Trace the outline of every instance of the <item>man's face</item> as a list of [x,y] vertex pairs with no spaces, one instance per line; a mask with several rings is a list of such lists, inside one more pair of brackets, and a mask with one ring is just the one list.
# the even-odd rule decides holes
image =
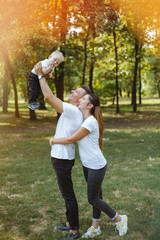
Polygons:
[[82,88],[77,88],[76,90],[72,90],[71,93],[70,97],[69,98],[69,102],[72,104],[78,104],[80,99],[85,95],[86,91]]

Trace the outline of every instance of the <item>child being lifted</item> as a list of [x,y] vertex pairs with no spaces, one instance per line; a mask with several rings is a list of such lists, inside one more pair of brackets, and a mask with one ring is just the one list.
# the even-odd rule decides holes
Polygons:
[[37,76],[37,75],[34,68],[32,70],[28,75],[27,77],[28,85],[28,96],[29,102],[28,107],[32,110],[36,110],[41,105],[36,101],[39,95],[41,90],[40,88],[39,79],[40,79],[45,76],[49,76],[47,77],[51,78],[55,67],[57,67],[60,63],[64,61],[64,57],[62,53],[58,51],[55,51],[51,53],[51,55],[46,59],[41,61],[42,65],[42,69],[43,75],[41,76]]

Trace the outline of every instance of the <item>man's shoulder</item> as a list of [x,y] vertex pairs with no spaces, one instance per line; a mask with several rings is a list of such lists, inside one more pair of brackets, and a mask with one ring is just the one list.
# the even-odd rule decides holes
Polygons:
[[67,102],[63,102],[63,105],[69,108],[75,109],[76,111],[80,111],[77,106],[76,106],[72,104]]
[[63,102],[63,111],[66,112],[71,112],[75,114],[82,115],[82,113],[78,108],[78,107],[69,103]]

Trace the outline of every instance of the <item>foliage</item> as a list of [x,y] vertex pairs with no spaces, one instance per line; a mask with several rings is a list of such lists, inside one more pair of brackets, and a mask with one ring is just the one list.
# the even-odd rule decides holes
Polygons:
[[[158,46],[155,39],[145,38],[148,36],[144,29],[151,29],[152,32],[158,29],[157,20],[158,20],[157,9],[153,15],[153,19],[150,18],[149,1],[147,1],[146,8],[143,8],[143,14],[137,17],[139,0],[135,6],[132,1],[123,0],[119,1],[99,1],[95,0],[91,2],[87,0],[80,1],[76,0],[56,0],[48,1],[12,0],[2,1],[0,12],[0,26],[1,30],[0,35],[0,46],[6,48],[14,73],[19,94],[21,96],[27,100],[27,90],[26,77],[28,73],[33,67],[36,62],[47,57],[49,53],[56,49],[62,49],[65,53],[64,78],[64,94],[82,83],[85,56],[85,52],[87,55],[87,59],[85,71],[85,84],[89,86],[90,72],[90,66],[94,60],[93,78],[92,85],[95,93],[99,95],[104,104],[106,101],[106,97],[114,97],[116,92],[115,85],[115,55],[114,50],[113,27],[115,27],[117,37],[118,63],[119,70],[118,75],[119,87],[119,91],[125,96],[132,92],[132,85],[134,73],[134,42],[137,37],[142,44],[143,48],[141,59],[142,76],[142,94],[150,96],[152,95],[159,96],[159,61],[157,56],[155,56]],[[1,71],[0,80],[0,85],[3,90],[3,81],[6,81],[3,56],[0,53],[0,67]],[[54,78],[48,82],[55,93],[55,89]],[[0,98],[4,95],[1,89]],[[158,59],[152,62],[151,58]],[[143,7],[144,1],[140,1]],[[65,33],[65,39],[61,40]],[[144,17],[149,13],[148,18]],[[143,34],[139,34],[141,30]]]

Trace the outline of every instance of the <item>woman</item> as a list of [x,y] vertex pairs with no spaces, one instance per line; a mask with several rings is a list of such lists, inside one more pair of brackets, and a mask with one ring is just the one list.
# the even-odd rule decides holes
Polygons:
[[117,230],[119,231],[119,235],[122,236],[127,233],[127,222],[128,220],[126,215],[118,215],[106,202],[102,200],[102,191],[101,187],[105,174],[107,166],[107,162],[102,153],[103,135],[103,123],[101,110],[98,97],[93,94],[87,94],[81,99],[78,108],[83,112],[84,121],[80,128],[75,132],[72,136],[64,138],[54,138],[54,137],[50,139],[50,145],[57,144],[70,144],[74,142],[78,141],[80,159],[81,159],[83,167],[84,175],[87,182],[87,191],[88,201],[93,207],[93,214],[92,225],[82,237],[83,238],[93,237],[101,234],[101,232],[99,224],[101,212],[102,211],[108,215],[114,222]]

